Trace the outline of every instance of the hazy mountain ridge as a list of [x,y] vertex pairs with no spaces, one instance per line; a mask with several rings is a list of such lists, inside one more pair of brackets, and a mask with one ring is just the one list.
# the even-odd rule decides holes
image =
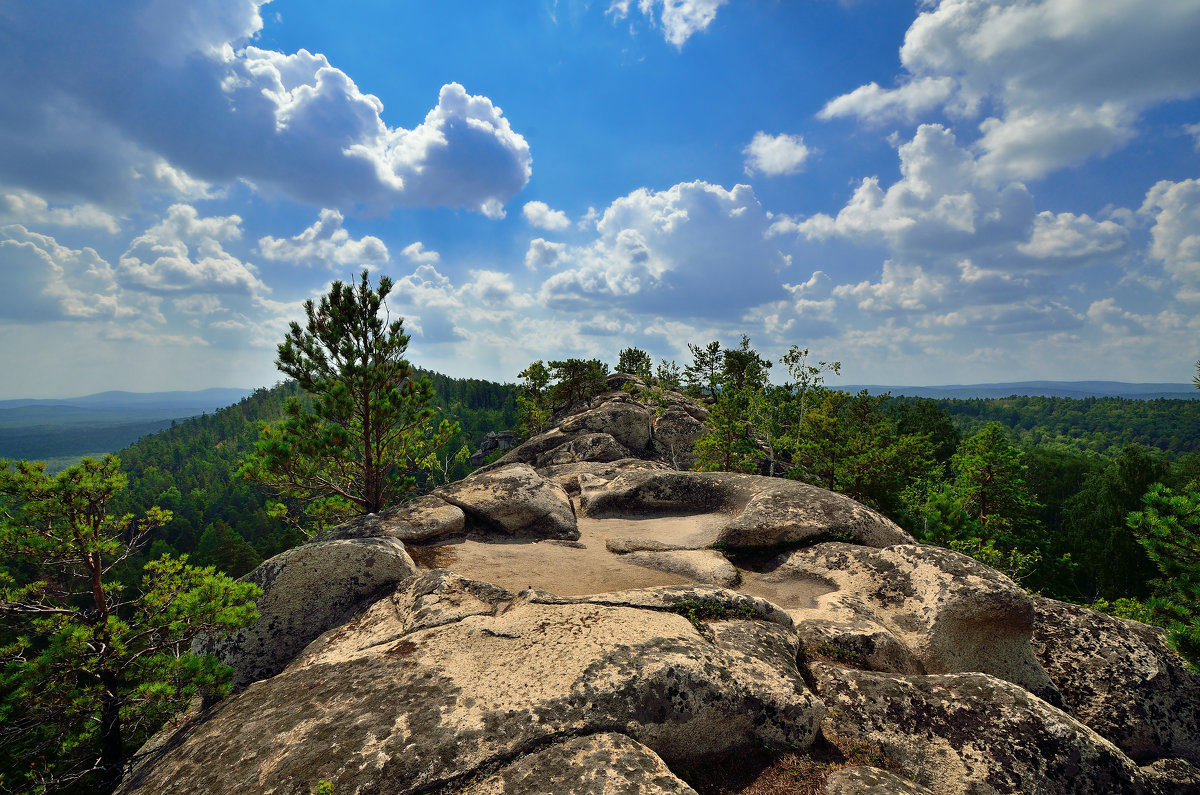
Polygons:
[[831,385],[835,388],[854,393],[866,389],[871,395],[889,392],[894,396],[925,397],[939,399],[1005,398],[1015,395],[1023,396],[1062,397],[1077,399],[1094,398],[1120,398],[1138,400],[1167,399],[1200,400],[1200,392],[1191,383],[1138,383],[1111,381],[1024,381],[991,383],[924,386],[904,386],[869,384]]
[[110,391],[66,399],[17,399],[0,401],[0,457],[35,459],[46,459],[121,449],[144,435],[162,430],[175,421],[215,411],[236,403],[250,394],[252,390],[227,388],[212,388],[198,391],[175,391],[144,393]]

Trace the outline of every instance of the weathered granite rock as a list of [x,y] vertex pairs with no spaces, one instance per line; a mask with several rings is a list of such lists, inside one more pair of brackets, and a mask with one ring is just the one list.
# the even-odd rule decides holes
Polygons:
[[488,432],[477,451],[471,455],[469,462],[471,466],[478,467],[483,464],[487,457],[498,450],[504,452],[517,444],[517,435],[511,431],[501,431],[499,432]]
[[695,443],[705,432],[702,422],[708,412],[691,402],[692,412],[681,401],[670,405],[661,413],[655,416],[653,422],[653,447],[660,457],[674,468],[683,470],[690,469],[694,462],[694,451]]
[[[806,687],[795,664],[796,640],[783,626],[763,621],[740,621],[738,628],[704,635],[681,615],[661,610],[578,602],[547,604],[453,581],[447,572],[432,572],[394,596],[378,602],[352,623],[324,634],[282,674],[255,684],[215,708],[119,790],[124,793],[264,792],[309,795],[316,780],[329,779],[338,791],[425,792],[462,782],[475,771],[505,765],[560,738],[610,732],[626,734],[669,762],[738,748],[756,739],[776,747],[805,748],[813,741],[823,707]],[[453,591],[463,592],[452,611],[466,614],[456,621],[433,607]],[[447,577],[443,588],[431,584],[429,576]],[[425,622],[413,619],[426,610]]]
[[591,478],[596,478],[599,484],[611,480],[623,472],[636,471],[671,471],[671,467],[663,462],[633,458],[626,458],[611,462],[597,462],[589,461],[565,464],[548,465],[539,468],[539,474],[561,486],[572,498],[578,498],[582,489],[581,484]]
[[860,766],[839,769],[828,774],[824,787],[824,795],[932,795],[929,789],[917,785],[885,770],[869,766]]
[[717,550],[665,550],[661,551],[632,551],[624,559],[644,567],[681,575],[696,582],[729,588],[736,585],[740,580],[740,575],[736,568]]
[[730,547],[760,547],[814,540],[835,533],[855,539],[857,543],[878,547],[913,543],[913,539],[890,520],[845,496],[795,481],[740,474],[714,472],[626,471],[607,481],[595,476],[581,483],[580,506],[581,515],[599,517],[676,513],[689,514],[725,511],[732,516],[717,540]]
[[597,407],[569,417],[559,423],[559,427],[565,434],[580,433],[607,433],[627,449],[644,453],[650,446],[652,427],[652,412],[644,406],[639,405],[622,392],[608,397]]
[[611,462],[633,457],[633,453],[608,433],[583,433],[572,438],[563,444],[537,457],[535,466],[539,467],[586,462]]
[[1035,653],[1063,695],[1066,710],[1118,746],[1135,761],[1143,765],[1161,757],[1181,757],[1200,764],[1200,680],[1167,645],[1163,630],[1058,601],[1037,597],[1033,642]]
[[380,513],[361,516],[323,532],[316,540],[321,541],[360,538],[387,537],[396,538],[406,542],[425,541],[458,535],[464,531],[465,515],[461,509],[432,495],[425,495]]
[[872,743],[913,777],[913,781],[939,795],[981,795],[997,793],[1037,793],[1041,795],[1111,795],[1149,792],[1147,780],[1139,768],[1113,745],[1075,719],[1011,683],[980,673],[910,676],[845,669],[816,662],[809,667],[827,711],[821,729],[828,739]]
[[535,604],[558,605],[589,604],[616,607],[630,607],[647,610],[664,611],[684,614],[699,605],[702,612],[775,624],[787,630],[794,630],[794,623],[788,613],[767,600],[728,589],[701,585],[679,585],[663,587],[625,590],[582,597],[566,597],[544,591],[524,590],[519,596],[524,600]]
[[[976,670],[1006,679],[1055,704],[1062,701],[1051,680],[1033,654],[1030,641],[1033,631],[1034,605],[1031,597],[1007,577],[967,556],[938,547],[922,545],[898,545],[879,550],[861,546],[833,542],[787,553],[778,559],[773,576],[819,577],[837,586],[838,592],[858,595],[876,622],[897,637],[919,662],[924,673],[937,674]],[[810,617],[821,618],[821,603],[833,601],[832,594],[819,598],[817,608],[792,610],[793,617],[799,624]],[[844,610],[847,601],[836,604]]]
[[475,473],[467,478],[433,491],[435,496],[462,509],[474,527],[520,537],[578,539],[579,535],[574,509],[569,497],[561,487],[541,477],[529,465],[512,464],[482,473]]
[[313,640],[327,630],[337,626],[366,601],[377,597],[381,590],[395,585],[416,573],[416,568],[401,542],[393,538],[364,538],[313,543],[286,551],[266,561],[241,579],[258,584],[265,591],[257,603],[260,617],[252,626],[218,638],[200,638],[196,643],[197,652],[213,654],[234,669],[232,680],[234,687],[240,687],[277,674]]
[[603,733],[569,740],[532,753],[506,766],[496,773],[473,783],[462,790],[463,795],[505,795],[509,793],[552,793],[567,795],[696,795],[694,790],[674,775],[662,760],[647,747],[624,735],[615,733]]

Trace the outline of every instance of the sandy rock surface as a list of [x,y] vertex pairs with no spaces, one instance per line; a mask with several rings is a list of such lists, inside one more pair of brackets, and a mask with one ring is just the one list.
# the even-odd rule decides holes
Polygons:
[[890,772],[869,766],[861,766],[840,769],[830,773],[826,780],[824,791],[825,795],[931,795],[929,790],[904,779]]
[[672,773],[666,765],[652,750],[622,734],[604,733],[564,741],[528,755],[462,790],[463,795],[507,795],[511,793],[559,793],[570,795],[695,795],[695,791]]
[[823,711],[796,668],[796,640],[785,628],[769,621],[737,620],[737,631],[708,637],[682,615],[672,611],[585,602],[550,604],[529,601],[484,584],[472,585],[446,572],[423,575],[419,586],[401,589],[346,625],[325,634],[280,675],[256,684],[221,704],[168,755],[125,784],[124,792],[236,792],[310,793],[316,779],[335,780],[339,789],[409,793],[458,782],[483,767],[507,764],[557,738],[616,731],[643,744],[668,763],[732,749],[756,740],[784,747],[808,747]]

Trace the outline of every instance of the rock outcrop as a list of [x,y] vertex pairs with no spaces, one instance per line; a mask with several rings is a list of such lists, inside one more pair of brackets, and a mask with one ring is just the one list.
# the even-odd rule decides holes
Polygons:
[[710,758],[736,758],[745,747],[801,752],[822,747],[874,749],[849,760],[809,790],[834,795],[988,795],[992,793],[1188,793],[1200,791],[1200,683],[1152,628],[1028,594],[1002,575],[958,553],[919,544],[885,517],[841,496],[802,483],[749,475],[684,471],[707,410],[673,392],[652,409],[621,387],[635,381],[618,374],[605,393],[463,480],[378,515],[361,517],[269,561],[247,576],[265,589],[256,626],[206,645],[235,669],[236,694],[155,738],[121,786],[122,795],[233,792],[309,795],[325,779],[340,793],[694,793],[688,774]]
[[416,567],[399,540],[384,537],[329,541],[310,544],[284,552],[265,562],[244,578],[260,586],[264,595],[256,602],[261,617],[251,626],[219,638],[197,639],[197,652],[214,654],[234,671],[232,681],[236,688],[277,674],[312,641],[326,630],[341,625],[358,606],[416,574]]

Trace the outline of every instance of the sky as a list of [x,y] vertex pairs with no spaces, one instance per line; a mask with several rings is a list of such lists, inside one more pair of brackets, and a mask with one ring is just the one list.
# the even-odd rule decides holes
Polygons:
[[393,0],[57,0],[0,2],[0,398],[76,396],[110,389],[137,391],[268,386],[282,379],[273,362],[289,323],[304,320],[302,304],[366,270],[395,281],[387,311],[403,319],[412,363],[453,376],[512,381],[533,360],[592,356],[613,364],[625,346],[687,364],[689,343],[736,345],[742,335],[772,360],[797,344],[815,359],[840,360],[844,382],[921,385],[1028,380],[1189,381],[1200,348],[1200,0]]

